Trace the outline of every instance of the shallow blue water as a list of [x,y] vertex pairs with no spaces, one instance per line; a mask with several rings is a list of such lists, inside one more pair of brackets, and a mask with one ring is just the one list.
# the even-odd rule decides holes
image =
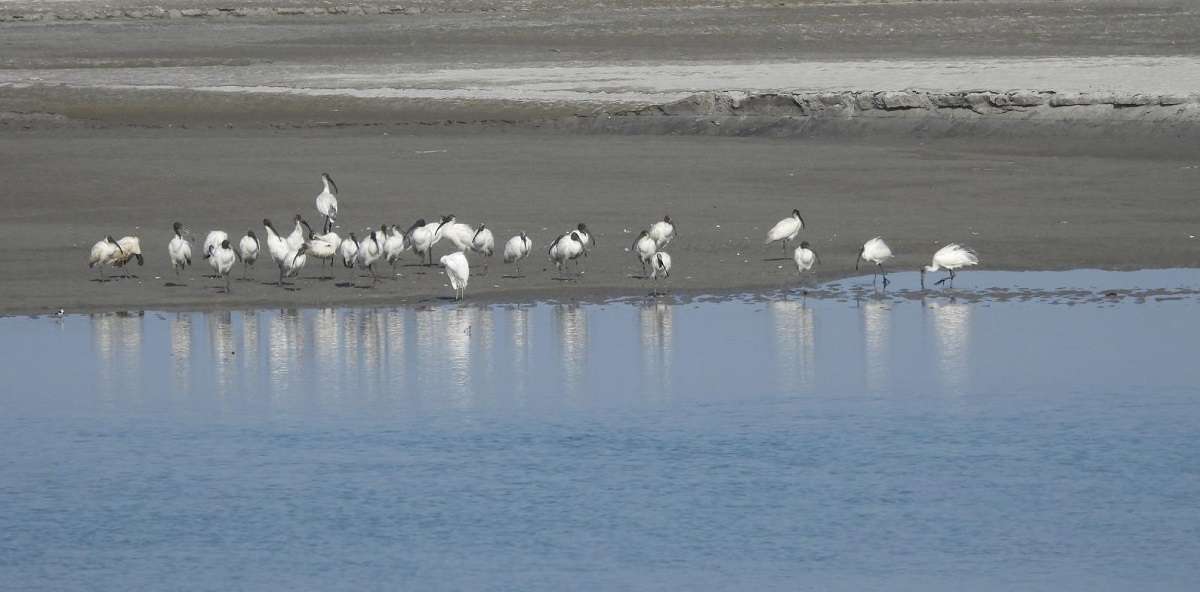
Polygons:
[[[776,299],[675,304],[651,301],[600,305],[440,306],[424,309],[262,311],[0,319],[0,590],[453,589],[897,589],[1190,590],[1200,578],[1200,369],[1196,362],[1200,301],[1195,295],[1076,302],[1054,296],[1026,301],[867,293],[858,299]],[[1059,274],[1043,287],[1200,287],[1200,274],[1177,271],[1090,275]],[[990,289],[990,275],[976,274],[972,288]]]

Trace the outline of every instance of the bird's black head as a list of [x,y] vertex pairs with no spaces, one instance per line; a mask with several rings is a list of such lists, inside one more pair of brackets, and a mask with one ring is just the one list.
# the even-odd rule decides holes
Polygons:
[[800,244],[801,249],[802,248],[807,249],[810,247],[810,243],[806,241],[802,241]]
[[106,236],[106,241],[113,244],[117,244],[117,242],[111,235],[107,235],[109,236]]
[[800,213],[798,209],[793,209],[792,214],[797,217],[800,217]]
[[388,228],[386,224],[381,224],[380,227],[380,232],[385,235],[388,233]]
[[141,253],[137,253],[133,255],[137,260],[139,266],[145,265],[144,264],[144,259],[142,254]]
[[573,231],[570,235],[571,239],[582,244],[582,239],[578,233],[577,231]]
[[299,223],[303,221],[302,215],[298,213],[294,216],[294,222]]
[[177,221],[173,223],[173,229],[176,235],[180,235],[182,230],[183,226],[180,222]]
[[442,217],[442,222],[443,224],[452,222],[456,221],[456,216],[452,214],[448,214]]
[[424,218],[420,218],[413,223],[412,228],[421,227],[422,227],[428,224],[427,223]]
[[584,233],[587,233],[588,231],[586,224],[580,222],[577,226],[577,230]]
[[256,240],[257,242],[257,237],[254,231],[252,229],[247,231],[247,236]]
[[665,215],[663,221],[669,224],[672,224],[672,220],[670,216],[669,215]]
[[327,172],[322,174],[323,179],[330,185],[331,192],[336,195],[338,193],[338,189],[335,183],[330,175]]
[[300,254],[306,253],[309,249],[309,245],[306,243],[302,243],[300,247],[298,248],[297,253]]
[[640,232],[639,237],[640,238],[648,237],[649,231],[644,229]]
[[220,246],[224,249],[228,249],[231,248],[230,243],[231,242],[227,239],[223,240]]
[[274,231],[275,229],[272,223],[269,219],[265,218],[262,221],[263,226]]
[[525,231],[521,231],[520,230],[519,235],[522,239],[526,239],[528,238],[526,233]]

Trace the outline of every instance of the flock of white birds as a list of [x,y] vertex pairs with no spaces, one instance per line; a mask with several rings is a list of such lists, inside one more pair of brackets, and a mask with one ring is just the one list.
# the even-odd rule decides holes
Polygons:
[[[283,286],[286,278],[297,276],[311,257],[335,265],[339,260],[345,268],[367,270],[375,283],[379,280],[375,267],[382,262],[396,266],[404,252],[410,251],[432,266],[432,248],[444,239],[453,245],[453,251],[439,259],[458,301],[464,298],[471,268],[465,253],[469,251],[484,256],[484,272],[496,250],[493,232],[482,224],[477,228],[458,222],[452,214],[428,222],[421,218],[405,230],[394,225],[371,229],[361,239],[353,232],[343,239],[332,229],[339,213],[337,186],[328,173],[321,174],[323,189],[316,199],[316,206],[324,221],[321,233],[315,233],[301,215],[295,215],[291,232],[283,236],[268,218],[262,221],[266,234],[266,250],[279,271],[278,284]],[[207,234],[200,253],[216,274],[225,280],[225,293],[231,292],[230,275],[237,263],[242,263],[244,277],[259,258],[263,246],[255,232],[250,230],[234,245],[225,231],[213,230]],[[643,276],[654,280],[657,295],[657,279],[669,277],[672,266],[671,255],[664,250],[676,236],[675,224],[669,215],[641,231],[630,249],[642,264]],[[109,235],[91,247],[89,267],[97,268],[103,279],[103,267],[120,268],[128,275],[127,264],[135,258],[139,266],[144,263],[139,237],[126,236],[118,240]],[[576,262],[596,246],[596,239],[582,222],[545,245],[547,256],[561,275],[570,261]],[[922,290],[926,273],[944,270],[949,274],[934,284],[953,283],[956,270],[979,264],[976,253],[958,244],[947,244],[934,254],[931,264],[920,269]],[[884,266],[894,255],[881,237],[873,237],[862,246],[856,260],[856,271],[864,261],[874,265],[873,283],[881,276],[884,287],[889,283]],[[167,251],[176,274],[192,264],[192,247],[187,229],[177,221]],[[796,239],[805,225],[799,210],[793,210],[791,215],[775,224],[767,233],[765,244],[779,242],[786,253],[788,243]],[[503,252],[504,263],[515,264],[516,274],[520,275],[520,262],[531,255],[533,242],[524,231],[506,240]],[[812,270],[821,259],[805,240],[791,253],[799,274]]]

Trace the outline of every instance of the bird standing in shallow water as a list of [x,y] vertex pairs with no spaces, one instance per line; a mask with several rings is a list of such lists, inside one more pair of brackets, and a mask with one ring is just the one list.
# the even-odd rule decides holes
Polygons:
[[183,236],[185,231],[184,226],[179,222],[174,222],[173,227],[174,235],[170,241],[168,247],[170,262],[178,277],[183,269],[192,264],[192,254],[190,242]]
[[920,270],[921,278],[921,288],[925,288],[924,279],[927,272],[932,273],[944,269],[949,272],[949,276],[937,281],[934,285],[939,285],[948,281],[952,288],[955,275],[955,270],[975,265],[979,263],[978,256],[972,251],[955,243],[951,243],[941,248],[935,253],[930,266],[925,266]]
[[769,244],[778,240],[786,253],[787,242],[793,240],[798,236],[799,232],[805,225],[798,209],[793,209],[791,216],[781,220],[769,230],[764,244]]
[[878,275],[882,275],[883,279],[883,285],[886,287],[890,282],[886,276],[883,264],[892,258],[893,254],[889,246],[885,243],[881,237],[874,237],[865,243],[861,249],[856,262],[856,272],[859,268],[860,261],[866,261],[876,265],[876,273],[872,275],[874,284]]
[[793,258],[797,267],[798,274],[812,269],[819,260],[818,254],[810,248],[810,244],[806,241],[802,241],[800,245],[795,250],[793,254]]
[[651,279],[654,280],[654,294],[658,295],[658,286],[657,282],[660,276],[664,278],[668,278],[672,267],[672,260],[670,255],[663,251],[658,251],[652,257],[652,266]]
[[440,261],[450,282],[451,286],[455,291],[455,300],[461,300],[465,298],[465,288],[467,287],[469,276],[469,263],[465,255],[462,251],[457,251],[441,257]]
[[504,251],[504,263],[515,263],[516,267],[516,275],[520,276],[519,266],[519,262],[530,254],[532,246],[532,242],[523,230],[517,235],[510,238],[506,243]]
[[336,185],[328,173],[322,173],[323,191],[316,197],[316,207],[324,218],[323,230],[322,234],[327,234],[332,230],[333,224],[338,214],[338,201],[337,196],[338,190]]

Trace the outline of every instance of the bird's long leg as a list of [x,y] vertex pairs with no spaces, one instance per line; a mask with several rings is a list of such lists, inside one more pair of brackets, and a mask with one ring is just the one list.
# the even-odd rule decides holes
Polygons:
[[283,283],[284,274],[284,270],[282,266],[280,266],[279,271],[279,279],[276,285],[282,287]]
[[949,276],[950,282],[949,282],[951,289],[953,286],[953,282],[955,277],[955,273],[953,269],[949,269]]
[[883,279],[883,286],[885,287],[891,282],[887,278],[886,272],[882,264],[879,264],[879,269]]
[[225,277],[226,288],[225,293],[227,294],[231,293],[231,286],[229,276],[228,272],[227,274],[226,272]]

